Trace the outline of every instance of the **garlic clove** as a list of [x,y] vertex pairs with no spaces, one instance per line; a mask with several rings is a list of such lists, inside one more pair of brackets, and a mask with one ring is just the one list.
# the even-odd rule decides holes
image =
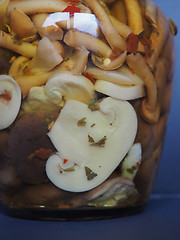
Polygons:
[[[58,187],[65,190],[75,192],[80,192],[87,191],[94,188],[99,185],[107,179],[117,167],[126,155],[133,144],[137,131],[137,118],[134,108],[126,101],[120,101],[109,97],[100,102],[98,111],[92,111],[88,107],[88,105],[78,101],[72,100],[67,101],[58,118],[48,134],[53,144],[59,153],[58,155],[54,155],[49,158],[46,165],[46,173],[50,180]],[[63,155],[74,167],[65,172],[62,167]]]
[[0,130],[4,129],[8,127],[13,123],[17,116],[21,105],[21,91],[19,86],[15,80],[9,76],[7,75],[0,75]]

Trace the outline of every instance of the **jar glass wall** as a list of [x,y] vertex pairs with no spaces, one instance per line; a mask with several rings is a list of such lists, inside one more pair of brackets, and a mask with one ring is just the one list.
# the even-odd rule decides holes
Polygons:
[[142,210],[149,200],[159,165],[170,107],[173,82],[174,49],[173,40],[177,30],[172,20],[168,21],[160,9],[152,1],[134,0],[106,0],[102,1],[92,0],[80,1],[76,0],[30,1],[21,0],[11,1],[4,0],[0,4],[0,129],[0,200],[9,214],[21,217],[45,219],[93,219],[127,215],[136,213]]

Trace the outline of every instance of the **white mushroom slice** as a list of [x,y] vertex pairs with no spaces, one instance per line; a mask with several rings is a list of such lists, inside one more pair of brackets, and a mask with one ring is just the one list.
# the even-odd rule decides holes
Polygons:
[[65,100],[72,99],[80,101],[86,103],[91,99],[94,97],[94,87],[91,81],[87,78],[83,76],[77,76],[68,71],[60,71],[50,78],[45,87],[46,92],[49,97],[54,103],[59,104],[64,96]]
[[4,129],[8,127],[13,123],[17,116],[20,108],[21,102],[21,92],[20,88],[14,79],[7,75],[0,75],[0,130]]
[[117,99],[124,100],[132,100],[140,98],[145,96],[145,89],[143,85],[127,86],[122,85],[122,86],[109,82],[102,80],[97,80],[95,84],[94,88],[96,91],[112,97]]
[[98,80],[104,79],[102,80],[106,81],[119,85],[131,86],[134,85],[144,85],[144,84],[143,80],[130,70],[129,68],[122,66],[119,70],[113,71],[108,71],[102,70],[98,68],[94,67],[87,68],[86,72],[93,76],[93,77]]
[[16,43],[11,35],[2,31],[0,31],[0,47],[2,47],[8,49],[17,53],[23,56],[30,57],[34,57],[36,53],[36,49],[37,47],[31,43],[23,42],[20,44]]
[[31,73],[32,74],[38,73],[41,72],[48,71],[52,70],[52,69],[63,61],[63,59],[58,50],[54,45],[48,38],[45,37],[39,41],[39,44],[37,48],[36,56],[29,62],[28,67],[31,68],[32,68]]
[[121,167],[122,172],[122,176],[127,178],[133,180],[139,168],[140,162],[141,164],[142,155],[142,151],[141,144],[139,143],[135,143],[130,149],[127,155],[123,161],[122,164],[122,169]]
[[[80,192],[87,191],[96,187],[105,181],[117,167],[128,152],[134,141],[137,131],[137,116],[132,106],[126,101],[121,101],[110,98],[106,98],[99,104],[99,110],[95,111],[91,111],[86,104],[72,100],[67,101],[58,118],[48,134],[52,142],[63,158],[56,155],[51,156],[47,161],[46,170],[47,175],[52,182],[58,187],[65,190],[75,192]],[[72,164],[74,164],[73,169],[65,170],[60,167],[64,157]]]

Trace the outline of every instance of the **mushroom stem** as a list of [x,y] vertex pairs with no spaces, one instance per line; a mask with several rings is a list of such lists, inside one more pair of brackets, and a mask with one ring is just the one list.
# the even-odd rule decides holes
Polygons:
[[0,46],[4,48],[8,49],[24,56],[29,57],[34,57],[36,53],[36,46],[30,43],[25,42],[19,43],[21,44],[16,43],[12,36],[9,34],[2,31],[0,31]]
[[134,34],[138,34],[137,35],[141,33],[144,29],[143,25],[143,21],[142,17],[141,10],[139,3],[137,0],[124,0],[127,11],[128,18],[128,22],[131,29],[133,30]]
[[105,57],[109,57],[112,53],[112,51],[110,47],[102,41],[92,36],[92,35],[76,31],[70,30],[65,34],[64,38],[64,42],[68,45],[72,47],[79,47],[83,46],[87,49],[97,53]]
[[19,0],[10,1],[7,11],[8,15],[9,15],[12,10],[17,9],[22,11],[27,14],[34,14],[39,13],[52,12],[63,11],[68,5],[65,1],[61,0],[48,0],[40,1],[34,0],[28,1],[24,0],[18,1]]
[[156,63],[160,55],[166,41],[168,36],[169,28],[168,23],[165,16],[164,15],[161,11],[162,10],[158,9],[157,30],[158,31],[153,31],[150,37],[150,39],[152,43],[151,48],[153,51],[153,52],[150,58],[147,58],[147,62],[151,69],[153,70]]
[[150,0],[146,0],[145,11],[145,15],[146,19],[150,22],[155,29],[157,28],[157,8],[155,4]]
[[79,74],[83,73],[85,70],[88,60],[89,51],[84,47],[83,46],[79,48],[77,48],[77,50],[75,54],[75,59],[74,59],[76,62],[74,68],[71,70],[72,74],[76,75]]
[[119,54],[126,49],[126,44],[125,40],[121,37],[117,31],[113,26],[110,19],[106,13],[103,7],[95,0],[86,0],[86,1],[98,19],[100,23],[100,28],[101,26],[102,31],[108,42],[114,51],[115,53]]
[[159,106],[157,106],[157,85],[154,77],[152,73],[141,54],[137,53],[136,55],[131,54],[128,56],[127,57],[127,63],[128,65],[132,70],[134,72],[140,77],[143,79],[146,87],[147,93],[147,97],[142,103],[142,113],[146,120],[150,122],[156,122],[159,116]]

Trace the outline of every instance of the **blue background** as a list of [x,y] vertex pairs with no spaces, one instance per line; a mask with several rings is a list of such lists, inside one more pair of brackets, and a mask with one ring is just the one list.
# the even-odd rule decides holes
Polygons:
[[[146,240],[170,240],[179,240],[180,238],[179,230],[180,226],[180,142],[179,138],[180,134],[180,115],[179,113],[180,105],[180,34],[175,37],[176,55],[173,96],[171,110],[164,148],[160,166],[151,200],[150,200],[149,204],[144,212],[135,216],[106,220],[83,222],[45,222],[17,219],[7,216],[0,210],[0,239],[5,240],[13,239],[24,240],[40,239],[44,240],[49,239],[78,239],[90,240],[103,239],[122,239],[127,240],[131,239]],[[180,28],[180,0],[154,0],[155,3],[162,9],[166,16],[172,18]]]

